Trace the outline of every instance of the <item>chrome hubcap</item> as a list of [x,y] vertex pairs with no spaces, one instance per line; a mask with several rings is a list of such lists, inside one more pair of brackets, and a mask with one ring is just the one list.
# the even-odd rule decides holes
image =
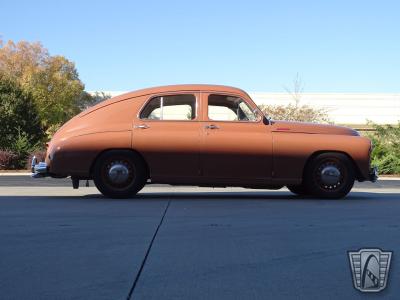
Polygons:
[[324,185],[332,186],[337,185],[340,181],[341,173],[339,169],[336,166],[331,165],[324,167],[321,171],[321,180]]
[[110,181],[115,184],[121,184],[127,181],[127,180],[129,176],[129,171],[128,167],[123,164],[118,162],[112,165],[108,172],[108,176]]

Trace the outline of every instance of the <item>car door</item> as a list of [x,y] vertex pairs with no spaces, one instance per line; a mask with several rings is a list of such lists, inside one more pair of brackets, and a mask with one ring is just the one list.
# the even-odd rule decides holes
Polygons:
[[171,93],[152,95],[145,103],[134,123],[132,142],[133,149],[137,151],[143,155],[149,167],[151,175],[152,181],[161,182],[167,182],[171,183],[176,182],[182,183],[195,181],[200,175],[199,159],[199,154],[201,134],[201,130],[198,113],[199,93],[196,91],[188,92],[182,93]]
[[202,107],[205,112],[204,119],[202,123],[202,150],[201,158],[202,174],[205,180],[212,182],[219,182],[224,184],[235,183],[254,185],[268,183],[271,177],[272,167],[272,137],[269,126],[265,125],[261,116],[254,112],[255,105],[251,100],[239,95],[208,92],[201,94],[202,98]]

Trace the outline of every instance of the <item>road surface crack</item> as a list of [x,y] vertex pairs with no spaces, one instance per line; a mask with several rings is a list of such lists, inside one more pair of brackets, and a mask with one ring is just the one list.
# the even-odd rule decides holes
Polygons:
[[171,202],[171,200],[169,200],[166,206],[162,216],[158,225],[154,233],[141,264],[140,268],[135,278],[131,288],[127,297],[127,300],[133,299],[132,298],[132,296],[139,280],[145,265],[150,252],[153,244],[160,228],[162,224],[166,214]]

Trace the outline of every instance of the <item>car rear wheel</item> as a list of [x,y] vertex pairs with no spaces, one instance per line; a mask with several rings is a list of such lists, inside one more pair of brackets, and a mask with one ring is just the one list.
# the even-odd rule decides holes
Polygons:
[[293,193],[300,196],[304,196],[309,194],[309,193],[306,188],[303,184],[299,184],[301,185],[288,185],[287,188]]
[[146,166],[140,157],[129,151],[121,150],[113,150],[103,153],[96,161],[93,171],[93,177],[95,185],[102,194],[108,197],[115,198],[127,198],[133,196],[142,189],[146,182],[147,178]]
[[345,197],[353,187],[355,179],[355,173],[353,164],[346,155],[339,153],[323,153],[314,158],[307,166],[305,174],[305,187],[309,190],[312,195],[318,197],[336,199]]

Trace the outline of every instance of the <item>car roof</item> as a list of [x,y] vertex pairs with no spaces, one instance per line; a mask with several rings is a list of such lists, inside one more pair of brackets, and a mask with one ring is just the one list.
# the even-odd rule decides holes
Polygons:
[[141,89],[123,94],[113,98],[113,99],[117,98],[121,98],[125,99],[130,98],[137,97],[150,94],[159,93],[169,92],[186,91],[215,91],[224,92],[241,93],[239,94],[246,93],[242,90],[234,87],[222,85],[200,84],[181,84],[179,85],[170,85],[153,87]]
[[208,91],[223,92],[239,94],[245,95],[249,97],[247,93],[241,89],[229,86],[220,85],[204,84],[182,84],[178,85],[171,85],[152,87],[138,90],[122,94],[112,98],[106,100],[86,110],[79,115],[83,116],[89,113],[106,106],[125,100],[137,97],[159,93],[189,91]]

